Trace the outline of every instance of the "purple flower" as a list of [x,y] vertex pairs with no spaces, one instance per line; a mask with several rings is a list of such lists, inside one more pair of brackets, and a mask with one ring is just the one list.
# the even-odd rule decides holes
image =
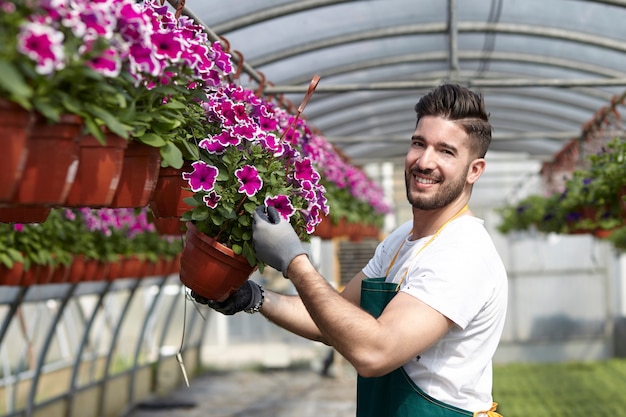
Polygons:
[[120,74],[121,66],[121,62],[117,54],[117,51],[112,48],[107,48],[101,55],[90,60],[89,64],[95,71],[100,73],[107,77],[115,77]]
[[183,48],[183,44],[180,38],[170,31],[165,31],[167,32],[156,33],[152,35],[152,41],[156,48],[155,54],[158,59],[168,59],[174,62],[176,62],[181,59]]
[[241,138],[234,132],[226,128],[224,131],[218,134],[213,136],[213,139],[217,141],[225,147],[230,146],[238,146],[241,142]]
[[208,138],[204,139],[197,145],[201,148],[205,149],[211,154],[221,155],[226,150],[227,146],[221,143],[213,137]]
[[246,165],[241,168],[235,171],[235,175],[238,179],[240,185],[239,192],[243,192],[249,197],[254,195],[263,187],[263,182],[259,175],[258,170],[254,166]]
[[295,178],[299,180],[305,180],[315,182],[319,180],[320,176],[318,172],[316,172],[312,165],[311,159],[303,159],[295,161]]
[[37,73],[44,75],[52,74],[56,70],[64,68],[66,59],[63,48],[64,34],[53,28],[34,22],[23,24],[17,38],[17,47],[19,51],[27,56],[35,62],[35,69]]
[[207,207],[214,209],[217,207],[218,203],[221,199],[221,196],[219,195],[214,191],[210,191],[209,193],[203,196],[203,200],[205,203]]
[[215,184],[216,179],[219,172],[217,167],[213,166],[201,161],[197,161],[191,164],[195,171],[189,173],[183,172],[182,175],[183,179],[187,180],[190,187],[194,192],[203,191],[212,191]]
[[294,214],[295,210],[291,202],[287,196],[283,195],[279,195],[275,197],[266,197],[264,202],[266,206],[270,206],[274,207],[284,220],[288,220]]

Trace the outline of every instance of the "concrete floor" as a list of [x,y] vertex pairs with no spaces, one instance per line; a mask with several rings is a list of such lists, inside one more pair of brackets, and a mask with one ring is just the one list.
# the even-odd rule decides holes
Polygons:
[[348,364],[334,367],[333,377],[324,377],[312,369],[295,369],[214,371],[192,379],[189,388],[183,387],[171,392],[167,397],[148,400],[138,404],[126,417],[247,417],[290,417],[294,416],[305,417],[354,417],[356,410],[355,398],[356,388],[356,373]]

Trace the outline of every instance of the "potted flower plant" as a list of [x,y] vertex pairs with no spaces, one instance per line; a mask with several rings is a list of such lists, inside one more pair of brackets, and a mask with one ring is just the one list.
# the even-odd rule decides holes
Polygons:
[[[252,245],[251,229],[254,210],[260,205],[273,206],[285,220],[289,220],[302,240],[306,240],[327,210],[323,187],[320,182],[320,175],[314,167],[312,161],[281,137],[272,109],[250,91],[233,84],[208,91],[206,104],[206,137],[198,143],[200,158],[192,163],[193,171],[183,175],[194,195],[186,201],[192,208],[184,214],[182,220],[188,223],[187,238],[181,261],[181,281],[204,298],[223,299],[242,284],[256,267],[262,270],[264,264],[256,259]],[[220,253],[229,253],[229,259],[239,259],[234,271],[224,271],[225,278],[215,276],[224,268],[209,269],[192,250],[199,245],[211,251],[217,246]],[[202,269],[212,275],[209,280],[200,275]]]

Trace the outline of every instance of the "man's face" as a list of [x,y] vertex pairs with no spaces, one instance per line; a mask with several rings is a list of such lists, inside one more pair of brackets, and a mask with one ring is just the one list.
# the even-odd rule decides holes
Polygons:
[[469,138],[462,128],[453,122],[439,117],[427,116],[420,119],[412,138],[410,147],[406,157],[405,172],[406,191],[408,200],[413,207],[422,210],[432,210],[439,209],[448,205],[459,197],[467,183],[468,174],[472,160],[468,146]]

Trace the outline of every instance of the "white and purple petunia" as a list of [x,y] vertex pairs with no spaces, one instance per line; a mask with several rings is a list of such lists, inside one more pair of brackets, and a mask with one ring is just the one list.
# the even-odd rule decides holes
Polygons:
[[288,220],[295,213],[295,209],[292,204],[288,197],[284,195],[280,195],[273,197],[266,197],[264,202],[266,206],[273,206],[283,219]]
[[249,197],[254,195],[263,187],[263,182],[259,175],[258,170],[254,166],[246,165],[241,168],[235,171],[235,175],[238,179],[240,186],[238,191],[244,193]]
[[206,191],[208,192],[213,190],[217,176],[219,172],[218,168],[202,161],[197,161],[191,164],[194,169],[192,173],[184,172],[182,173],[182,177],[187,181],[193,192]]

